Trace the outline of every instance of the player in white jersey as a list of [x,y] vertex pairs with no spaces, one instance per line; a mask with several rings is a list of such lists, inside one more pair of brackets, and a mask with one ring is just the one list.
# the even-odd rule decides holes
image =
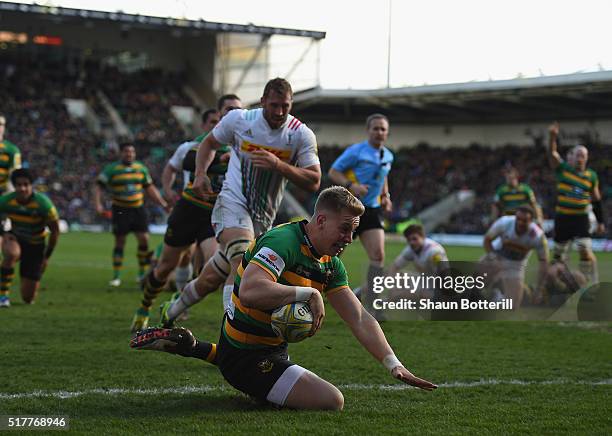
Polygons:
[[499,275],[505,296],[513,299],[513,308],[520,307],[523,297],[523,283],[529,255],[532,249],[537,252],[539,263],[537,294],[541,296],[546,279],[549,257],[546,237],[542,229],[533,221],[535,214],[534,209],[527,205],[518,207],[514,216],[504,216],[496,220],[485,235],[483,245],[487,254],[480,261],[487,269],[489,278]]
[[[448,267],[448,258],[445,250],[443,246],[435,241],[426,237],[424,228],[420,223],[410,224],[404,231],[403,234],[408,244],[394,260],[394,261],[384,272],[385,276],[393,277],[410,264],[412,262],[418,274],[435,275],[443,273]],[[433,296],[433,289],[428,291],[424,288],[410,294],[416,297],[429,298]],[[389,293],[389,297],[392,301],[398,297],[403,298],[408,297],[405,290],[396,290]],[[359,295],[362,287],[355,289],[355,293]]]
[[[172,189],[177,174],[183,169],[183,161],[188,152],[195,146],[199,144],[198,137],[193,140],[187,141],[179,145],[165,166],[162,175],[162,182],[164,198],[173,207],[179,199],[180,195]],[[204,258],[201,251],[193,249],[195,244],[183,253],[175,270],[177,290],[181,290],[192,276],[192,256],[195,269],[198,271],[202,266]],[[201,120],[201,128],[204,135],[208,134],[220,120],[221,115],[218,109],[209,109],[202,113]],[[183,189],[188,186],[190,174],[189,171],[183,170]],[[213,247],[207,247],[209,251],[214,252],[216,246],[212,244],[207,239],[207,244]],[[203,246],[202,250],[207,250]]]
[[403,234],[409,244],[396,258],[388,271],[388,275],[393,275],[398,272],[412,262],[419,273],[430,274],[437,274],[448,268],[448,258],[445,250],[443,246],[430,238],[426,237],[425,230],[421,224],[411,224],[405,230]]
[[[226,308],[233,289],[233,280],[243,255],[253,239],[271,228],[288,180],[303,189],[315,192],[319,188],[321,176],[315,135],[306,125],[290,114],[293,93],[290,85],[285,79],[275,78],[266,84],[261,101],[262,109],[233,111],[220,122],[200,145],[197,155],[196,172],[193,188],[198,195],[206,195],[210,190],[210,182],[206,173],[215,151],[222,143],[231,144],[231,156],[224,184],[215,204],[212,216],[212,222],[221,248],[206,265],[197,279],[187,284],[181,296],[162,315],[162,322],[169,326],[177,316],[188,307],[198,302],[224,282],[224,304]],[[231,266],[229,273],[223,266],[228,260]]]

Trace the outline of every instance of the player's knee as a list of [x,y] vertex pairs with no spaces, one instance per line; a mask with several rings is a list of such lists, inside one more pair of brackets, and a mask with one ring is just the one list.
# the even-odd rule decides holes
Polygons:
[[376,263],[378,264],[384,262],[384,251],[380,249],[376,249],[367,254],[369,254],[369,258],[372,263]]
[[328,406],[324,409],[334,411],[342,411],[344,406],[344,397],[340,390],[333,386],[328,399],[326,402],[326,406]]

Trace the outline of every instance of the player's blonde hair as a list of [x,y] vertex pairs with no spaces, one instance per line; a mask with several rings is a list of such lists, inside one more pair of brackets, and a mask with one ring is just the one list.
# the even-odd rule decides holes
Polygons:
[[319,195],[315,204],[315,215],[323,210],[335,212],[339,213],[345,210],[354,216],[360,216],[364,213],[365,208],[361,201],[357,198],[347,189],[341,186],[331,186],[331,187],[324,189]]

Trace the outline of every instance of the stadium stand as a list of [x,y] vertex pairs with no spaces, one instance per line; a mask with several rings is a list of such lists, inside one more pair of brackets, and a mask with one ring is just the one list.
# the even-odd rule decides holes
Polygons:
[[[99,222],[91,203],[91,185],[101,166],[116,158],[117,143],[125,138],[107,137],[95,132],[82,120],[70,118],[63,99],[72,98],[86,101],[98,119],[103,131],[114,124],[100,97],[100,91],[107,98],[130,131],[138,151],[139,158],[145,162],[158,182],[166,159],[178,144],[189,137],[169,110],[172,105],[195,106],[180,86],[183,80],[180,73],[165,72],[159,69],[146,69],[130,73],[93,61],[67,63],[47,58],[12,57],[3,53],[0,71],[0,95],[8,121],[7,137],[21,148],[25,164],[33,166],[38,177],[39,189],[48,192],[65,220],[85,224]],[[546,217],[553,217],[555,188],[552,171],[548,169],[542,142],[525,146],[510,145],[496,148],[475,144],[469,147],[436,147],[425,143],[396,150],[395,162],[389,179],[394,208],[391,221],[398,222],[413,216],[453,192],[464,188],[476,191],[476,204],[472,209],[454,216],[451,222],[438,228],[437,232],[482,234],[489,224],[490,206],[496,186],[503,181],[501,169],[510,164],[518,168],[523,180],[533,187]],[[590,149],[589,165],[598,172],[608,218],[607,229],[612,228],[612,169],[607,146],[598,144],[587,137],[585,143]],[[324,144],[319,149],[324,174],[344,147]],[[309,205],[310,197],[296,193],[302,204]],[[162,212],[154,208],[152,215],[163,222]],[[399,144],[402,138],[394,138]]]

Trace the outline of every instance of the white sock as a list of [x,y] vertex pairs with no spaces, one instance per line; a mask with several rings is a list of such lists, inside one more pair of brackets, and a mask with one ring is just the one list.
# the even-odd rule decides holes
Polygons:
[[190,262],[188,265],[184,267],[178,266],[175,271],[175,278],[176,286],[178,290],[182,290],[190,279],[192,274],[193,268]]
[[231,300],[232,292],[233,294],[234,285],[225,285],[223,288],[223,307],[226,312],[228,308]]
[[189,307],[193,305],[202,300],[202,297],[198,293],[195,287],[195,280],[194,280],[186,284],[183,289],[179,298],[173,302],[169,309],[167,313],[170,320],[173,320],[186,310]]

